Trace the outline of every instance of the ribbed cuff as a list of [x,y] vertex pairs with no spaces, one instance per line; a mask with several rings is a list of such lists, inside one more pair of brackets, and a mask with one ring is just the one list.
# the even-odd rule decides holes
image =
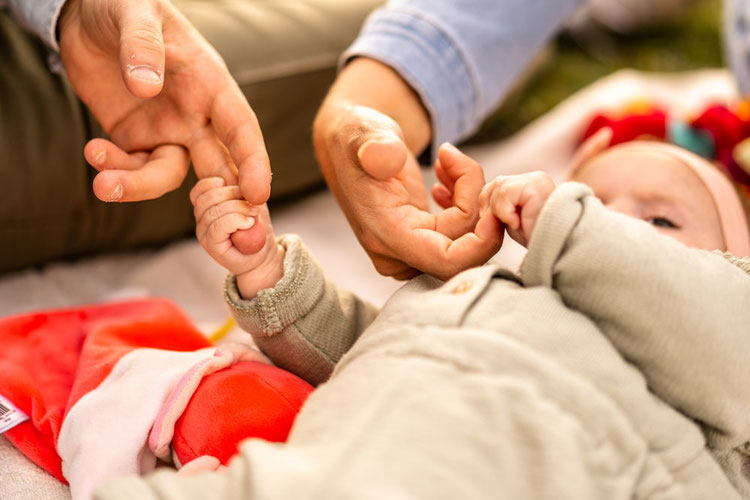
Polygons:
[[242,298],[234,275],[229,275],[225,282],[225,298],[230,307],[235,318],[241,327],[252,334],[269,336],[281,331],[309,313],[322,296],[324,289],[324,278],[322,270],[312,259],[307,249],[297,235],[285,235],[276,240],[285,248],[284,273],[282,278],[273,288],[260,290],[255,298],[248,300]]
[[439,20],[430,18],[426,13],[400,6],[376,11],[369,17],[356,41],[342,54],[341,65],[357,55],[375,59],[393,68],[418,94],[431,117],[433,132],[431,162],[436,156],[437,150],[443,142],[460,140],[471,134],[478,125],[478,105],[480,101],[478,77],[471,69],[470,63],[455,38],[441,26]]

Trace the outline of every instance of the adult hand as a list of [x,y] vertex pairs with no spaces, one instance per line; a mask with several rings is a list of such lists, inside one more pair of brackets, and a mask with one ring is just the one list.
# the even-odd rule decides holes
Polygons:
[[380,274],[406,280],[422,271],[446,279],[466,268],[486,262],[500,247],[502,235],[495,220],[479,220],[478,196],[484,183],[481,167],[452,146],[442,146],[436,166],[441,184],[433,188],[433,195],[444,211],[436,215],[429,212],[427,192],[415,154],[428,144],[431,132],[428,116],[416,94],[393,70],[375,61],[363,58],[352,61],[343,71],[323,104],[314,124],[315,151],[328,185],[337,199],[358,239]]
[[67,0],[59,22],[61,57],[72,86],[113,141],[94,139],[87,144],[84,153],[87,161],[100,171],[94,182],[94,193],[103,201],[134,201],[155,198],[178,187],[185,177],[189,164],[188,150],[199,178],[219,175],[228,183],[237,183],[237,166],[242,194],[252,204],[261,205],[268,199],[270,192],[270,165],[257,119],[220,56],[183,16],[166,0]]

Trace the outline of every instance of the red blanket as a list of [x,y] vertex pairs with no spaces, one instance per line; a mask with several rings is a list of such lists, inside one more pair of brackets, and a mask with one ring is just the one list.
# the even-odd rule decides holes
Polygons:
[[[210,449],[203,454],[219,455],[223,463],[236,449],[237,439],[254,436],[277,440],[285,439],[295,415],[312,388],[299,379],[270,365],[263,355],[247,346],[229,345],[214,347],[175,305],[161,298],[25,314],[0,320],[0,340],[3,346],[0,356],[0,393],[30,418],[4,434],[26,456],[59,479],[70,481],[73,498],[87,498],[102,481],[121,474],[150,472],[159,458],[169,460],[174,443],[182,443],[184,449],[198,448],[197,453],[177,457],[183,464],[201,454],[198,443],[221,443],[225,450]],[[224,425],[218,425],[227,408],[215,409],[229,400],[245,418],[244,422],[234,417]],[[195,412],[186,412],[192,398],[202,402]],[[219,388],[209,380],[221,370],[222,384]],[[225,441],[208,432],[225,436]],[[175,437],[175,425],[181,434]],[[241,383],[229,383],[233,378]]]

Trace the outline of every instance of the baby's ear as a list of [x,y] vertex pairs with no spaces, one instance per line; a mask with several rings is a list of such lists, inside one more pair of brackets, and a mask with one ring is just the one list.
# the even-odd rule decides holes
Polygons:
[[575,171],[579,169],[584,164],[597,155],[609,147],[613,134],[611,127],[603,127],[586,140],[582,144],[575,153],[566,171],[565,180],[570,179]]

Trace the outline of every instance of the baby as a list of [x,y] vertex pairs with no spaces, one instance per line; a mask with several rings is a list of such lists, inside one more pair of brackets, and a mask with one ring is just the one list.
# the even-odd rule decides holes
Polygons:
[[[750,438],[747,339],[750,262],[736,258],[750,255],[747,221],[731,184],[701,159],[664,144],[636,142],[608,149],[602,135],[582,148],[568,175],[573,182],[556,187],[548,175],[540,172],[498,178],[473,188],[478,220],[474,238],[502,240],[502,229],[529,249],[519,275],[492,265],[467,269],[446,282],[420,275],[397,291],[380,312],[329,283],[296,236],[274,238],[266,207],[253,207],[240,199],[238,190],[217,179],[202,179],[192,191],[199,240],[209,254],[232,273],[226,280],[226,297],[238,322],[277,365],[318,386],[299,414],[286,445],[251,440],[240,446],[240,456],[223,472],[180,478],[164,471],[147,479],[129,478],[112,483],[98,494],[100,499],[135,498],[562,498],[750,498],[748,442]],[[473,176],[480,167],[452,147],[442,147],[438,163],[461,162]],[[256,246],[252,256],[238,252],[232,235]],[[444,193],[467,185],[443,172]]]

